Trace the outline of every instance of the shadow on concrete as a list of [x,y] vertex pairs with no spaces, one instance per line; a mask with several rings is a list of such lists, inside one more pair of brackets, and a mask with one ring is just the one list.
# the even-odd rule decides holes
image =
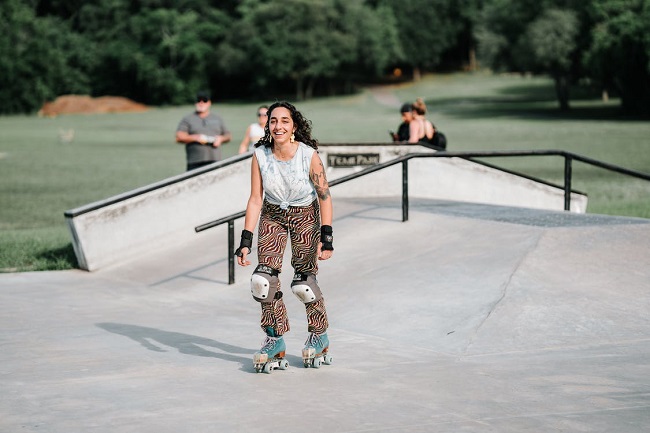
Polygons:
[[[562,211],[553,211],[525,208],[518,208],[494,205],[475,203],[416,198],[410,198],[409,203],[410,212],[424,212],[432,214],[522,225],[549,228],[601,226],[650,224],[650,219],[632,217],[574,213]],[[401,208],[401,201],[391,198],[375,198],[371,199],[358,198],[354,200],[359,204],[367,202],[373,204],[380,202],[382,208],[391,208],[398,212]],[[374,216],[366,216],[362,214],[381,208],[376,206],[344,215],[346,217],[373,219],[382,219],[388,221],[399,221],[399,219],[391,218],[378,218]]]
[[[175,332],[166,331],[154,328],[118,323],[97,323],[96,326],[109,332],[127,337],[138,343],[146,349],[158,352],[167,352],[165,348],[160,346],[174,347],[180,353],[195,356],[212,357],[241,364],[241,370],[245,371],[254,372],[252,364],[252,355],[256,350],[232,345],[203,337]],[[295,365],[302,363],[302,359],[294,357],[288,361]],[[208,351],[203,347],[215,348],[223,352]]]
[[507,208],[503,206],[466,203],[455,203],[449,202],[427,203],[415,201],[412,209],[422,211],[429,210],[434,213],[450,216],[493,221],[514,224],[548,228],[573,227],[602,226],[648,224],[650,220],[641,218],[627,217],[618,217],[606,215],[573,213],[562,211],[551,211],[523,208]]
[[198,275],[198,273],[205,271],[216,266],[224,264],[228,265],[228,259],[221,259],[219,260],[215,260],[210,262],[179,273],[174,274],[165,278],[152,283],[151,287],[165,284],[177,280],[185,278],[193,280],[228,285],[228,279],[221,279],[209,278],[202,275]]

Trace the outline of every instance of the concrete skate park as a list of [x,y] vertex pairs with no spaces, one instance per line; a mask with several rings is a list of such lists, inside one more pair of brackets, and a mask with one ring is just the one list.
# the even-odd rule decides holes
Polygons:
[[[227,223],[198,233],[194,227],[244,210],[248,196],[250,159],[239,157],[65,213],[81,268],[74,271],[0,274],[0,431],[5,432],[415,432],[638,432],[650,429],[650,220],[589,214],[587,195],[573,191],[568,212],[562,190],[460,158],[415,158],[408,162],[408,219],[404,218],[402,170],[400,164],[333,186],[335,256],[320,265],[319,279],[328,307],[333,365],[304,369],[299,355],[307,334],[303,304],[289,292],[285,296],[292,328],[286,336],[289,370],[255,374],[251,359],[264,337],[259,327],[259,306],[250,296],[249,278],[253,267],[235,269],[234,284],[230,284]],[[322,149],[330,181],[364,170],[345,158],[346,153],[383,163],[413,150],[380,147],[332,147]],[[281,280],[286,289],[293,275],[287,258]],[[244,220],[234,220],[237,243]]]

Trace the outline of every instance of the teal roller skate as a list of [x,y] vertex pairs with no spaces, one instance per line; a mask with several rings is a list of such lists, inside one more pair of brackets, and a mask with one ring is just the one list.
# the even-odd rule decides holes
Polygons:
[[270,326],[266,330],[267,336],[263,343],[262,347],[259,351],[254,353],[253,360],[254,367],[256,372],[272,373],[270,371],[277,369],[286,370],[289,366],[288,360],[284,359],[286,350],[286,346],[282,336],[276,336],[275,331]]
[[303,364],[305,368],[311,367],[316,368],[320,368],[321,364],[325,364],[328,365],[332,363],[332,357],[328,354],[329,344],[329,340],[326,333],[320,334],[321,335],[311,332],[302,351]]

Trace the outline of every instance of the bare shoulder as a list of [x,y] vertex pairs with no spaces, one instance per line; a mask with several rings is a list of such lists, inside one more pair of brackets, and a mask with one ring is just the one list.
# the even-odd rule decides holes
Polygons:
[[310,176],[311,178],[314,174],[318,174],[323,176],[325,176],[325,168],[320,156],[317,151],[314,151],[311,159],[310,170]]

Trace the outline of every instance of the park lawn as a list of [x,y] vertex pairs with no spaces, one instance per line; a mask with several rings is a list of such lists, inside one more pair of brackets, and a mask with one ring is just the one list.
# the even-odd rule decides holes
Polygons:
[[[182,173],[185,166],[184,148],[174,143],[174,131],[181,117],[193,109],[188,106],[153,108],[147,112],[60,116],[56,118],[41,118],[34,116],[0,116],[0,272],[72,268],[76,265],[63,213],[68,210]],[[504,150],[561,149],[650,174],[650,121],[621,116],[616,99],[607,103],[586,94],[572,101],[572,110],[565,114],[559,112],[554,97],[552,80],[542,77],[526,77],[515,75],[451,74],[426,76],[419,82],[367,88],[352,96],[313,99],[296,105],[312,121],[314,135],[323,143],[387,142],[389,129],[396,129],[400,120],[398,111],[401,103],[423,96],[429,108],[429,118],[448,136],[450,150]],[[574,163],[573,187],[590,195],[588,212],[650,218],[650,183],[630,178],[579,163]],[[271,101],[244,103],[221,103],[217,96],[213,110],[222,115],[233,134],[233,141],[224,147],[225,157],[235,155],[247,125],[254,121],[257,106]],[[563,161],[560,157],[485,159],[490,163],[560,184],[563,178]],[[61,131],[75,130],[74,140],[68,144],[60,140]]]

